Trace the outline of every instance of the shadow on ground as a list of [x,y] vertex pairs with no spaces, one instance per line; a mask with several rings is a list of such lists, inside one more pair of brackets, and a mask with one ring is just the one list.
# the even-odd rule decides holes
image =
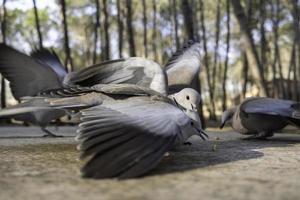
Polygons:
[[210,133],[213,139],[209,141],[195,141],[191,146],[187,146],[179,147],[171,151],[169,156],[163,159],[157,168],[152,171],[151,175],[158,174],[164,174],[195,169],[200,168],[242,160],[246,160],[258,158],[264,156],[264,153],[260,152],[259,149],[270,148],[270,147],[274,148],[278,147],[279,148],[290,147],[296,144],[300,144],[300,135],[293,134],[291,135],[277,134],[273,137],[267,140],[244,140],[243,136],[235,135],[231,135],[237,133],[222,132],[224,133]]

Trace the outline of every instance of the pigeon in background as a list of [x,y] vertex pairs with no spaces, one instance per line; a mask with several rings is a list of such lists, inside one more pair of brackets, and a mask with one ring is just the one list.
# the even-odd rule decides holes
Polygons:
[[227,110],[222,114],[221,125],[222,129],[226,122],[230,122],[233,129],[238,132],[242,134],[251,135],[248,139],[265,139],[269,137],[273,136],[274,132],[278,131],[289,125],[300,127],[300,104],[299,102],[262,97],[254,97],[245,99],[241,104],[236,107]]
[[13,95],[16,100],[20,100],[22,97],[29,96],[36,96],[40,92],[44,90],[52,89],[62,87],[62,81],[67,73],[64,67],[61,63],[58,57],[54,51],[43,49],[34,51],[31,55],[31,57],[25,54],[20,52],[13,48],[5,44],[1,43],[0,46],[0,72],[10,83],[10,87]]
[[1,43],[0,46],[0,73],[9,81],[12,94],[16,100],[22,103],[9,110],[5,109],[1,110],[2,114],[0,118],[8,116],[17,120],[23,121],[38,125],[47,136],[55,137],[55,135],[46,129],[48,123],[65,115],[65,111],[54,109],[46,109],[42,111],[34,112],[29,112],[23,113],[24,109],[21,107],[41,106],[45,104],[45,103],[38,100],[28,102],[25,97],[38,95],[41,91],[51,89],[63,87],[63,80],[67,73],[64,66],[63,66],[55,52],[45,49],[36,50],[32,52],[31,57],[5,44]]

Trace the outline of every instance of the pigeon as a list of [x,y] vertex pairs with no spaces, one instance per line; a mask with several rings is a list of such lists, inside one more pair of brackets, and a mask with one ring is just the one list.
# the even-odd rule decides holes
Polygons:
[[67,73],[64,68],[55,52],[49,50],[43,49],[34,51],[31,56],[24,54],[5,44],[1,43],[0,46],[0,73],[10,82],[10,86],[12,93],[16,100],[20,100],[22,97],[29,96],[36,96],[40,92],[44,90],[52,89],[62,87],[62,81],[64,77]]
[[264,97],[252,97],[244,100],[241,104],[236,107],[231,108],[225,111],[222,115],[221,124],[220,128],[223,128],[226,122],[231,122],[231,125],[234,130],[242,134],[253,135],[246,139],[265,139],[269,137],[273,136],[274,132],[278,131],[289,125],[300,127],[300,103],[298,102],[287,100],[276,99]]
[[[13,118],[31,123],[40,126],[47,136],[55,136],[46,129],[46,126],[52,121],[67,114],[61,109],[54,109],[48,108],[35,113],[34,105],[40,106],[46,104],[42,100],[37,98],[33,101],[27,96],[35,96],[40,94],[44,91],[64,87],[72,87],[76,86],[89,87],[98,84],[135,84],[139,86],[147,87],[164,95],[169,94],[168,85],[168,74],[173,77],[176,73],[179,78],[184,69],[188,72],[192,69],[191,75],[197,76],[200,66],[199,56],[200,46],[199,42],[189,41],[171,57],[164,69],[157,63],[148,59],[138,57],[134,57],[112,60],[93,65],[76,72],[65,73],[63,66],[54,51],[42,50],[36,50],[30,57],[4,44],[0,44],[0,72],[5,78],[9,80],[13,95],[17,99],[21,101],[21,104],[0,111],[0,118]],[[188,76],[181,86],[188,87],[196,77],[191,76]],[[171,87],[174,84],[170,78]],[[30,113],[28,107],[33,107]],[[199,105],[191,105],[196,108]],[[27,107],[25,110],[21,107]]]
[[45,103],[37,100],[28,102],[25,97],[38,95],[40,91],[63,87],[63,80],[67,73],[64,67],[56,54],[53,50],[41,49],[33,51],[30,57],[5,44],[1,43],[0,46],[0,72],[10,83],[10,88],[15,99],[22,103],[13,107],[9,110],[5,109],[1,110],[2,114],[0,118],[7,117],[13,118],[17,120],[28,122],[40,126],[46,137],[55,137],[56,135],[47,130],[46,127],[50,121],[60,118],[66,114],[63,110],[47,109],[37,112],[25,112],[22,107],[26,107],[35,106],[40,106]]
[[[185,143],[187,139],[193,135],[197,135],[205,140],[208,136],[202,129],[200,119],[196,109],[193,105],[199,103],[200,97],[199,93],[191,88],[186,88],[177,93],[167,96],[149,88],[132,84],[98,84],[91,87],[74,87],[45,91],[40,98],[45,98],[45,102],[48,102],[50,106],[56,109],[63,109],[79,111],[81,117],[76,139],[80,142],[78,148],[81,153],[80,158],[87,161],[81,170],[83,177],[102,179],[103,178],[118,178],[120,179],[138,177],[143,175],[155,167],[163,157],[165,153],[175,146]],[[37,107],[36,110],[45,109],[45,107]]]

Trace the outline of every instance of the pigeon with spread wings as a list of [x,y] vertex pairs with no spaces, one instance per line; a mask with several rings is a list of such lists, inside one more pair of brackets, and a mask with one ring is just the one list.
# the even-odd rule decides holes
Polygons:
[[[167,75],[170,69],[184,69],[197,77],[198,74],[194,72],[199,70],[200,66],[199,56],[200,46],[198,42],[189,41],[182,49],[179,49],[169,61],[166,68],[162,69],[160,65],[153,61],[144,58],[132,57],[125,59],[120,59],[108,61],[85,68],[77,72],[66,73],[56,54],[52,51],[43,50],[35,51],[31,57],[24,54],[4,44],[0,44],[0,71],[10,82],[12,91],[16,99],[22,100],[22,103],[13,107],[6,109],[0,110],[0,118],[4,118],[12,117],[18,120],[26,121],[40,126],[47,136],[56,136],[48,131],[46,127],[50,121],[60,118],[66,114],[62,109],[45,109],[38,112],[35,111],[29,112],[28,107],[41,106],[45,105],[44,101],[37,99],[33,100],[23,96],[35,96],[45,90],[59,88],[63,86],[85,86],[90,87],[96,84],[114,84],[129,83],[150,88],[162,94],[168,94],[168,79]],[[193,76],[185,77],[185,87],[189,87],[189,85],[194,78]],[[190,105],[196,108],[197,105]],[[186,62],[190,59],[190,63]],[[171,74],[177,73],[173,71]],[[181,71],[176,72],[181,73]]]
[[[112,177],[123,178],[128,178],[140,176],[144,174],[156,166],[166,152],[175,145],[184,143],[190,136],[197,135],[206,140],[207,135],[203,132],[197,111],[192,105],[199,103],[200,95],[194,90],[190,88],[186,88],[172,95],[166,96],[151,89],[140,86],[129,84],[99,84],[91,87],[69,88],[47,91],[43,93],[46,102],[56,109],[80,110],[81,118],[81,122],[79,126],[77,139],[80,141],[78,148],[81,152],[81,158],[88,160],[82,169],[83,176],[95,178],[108,178]],[[42,107],[37,109],[45,109]]]

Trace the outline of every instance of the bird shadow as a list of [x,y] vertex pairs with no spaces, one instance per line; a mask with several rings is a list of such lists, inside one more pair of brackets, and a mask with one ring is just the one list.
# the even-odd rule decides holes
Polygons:
[[166,156],[162,161],[148,176],[160,174],[160,175],[178,172],[182,172],[190,170],[212,166],[220,164],[228,163],[237,161],[242,160],[247,160],[259,158],[264,156],[263,152],[258,150],[271,147],[289,147],[294,145],[300,142],[300,135],[290,135],[275,136],[267,140],[243,140],[243,136],[233,137],[228,139],[225,135],[223,140],[221,135],[219,140],[215,140],[203,141],[193,140],[193,144],[190,146],[185,146],[174,149],[170,152],[170,155]]

